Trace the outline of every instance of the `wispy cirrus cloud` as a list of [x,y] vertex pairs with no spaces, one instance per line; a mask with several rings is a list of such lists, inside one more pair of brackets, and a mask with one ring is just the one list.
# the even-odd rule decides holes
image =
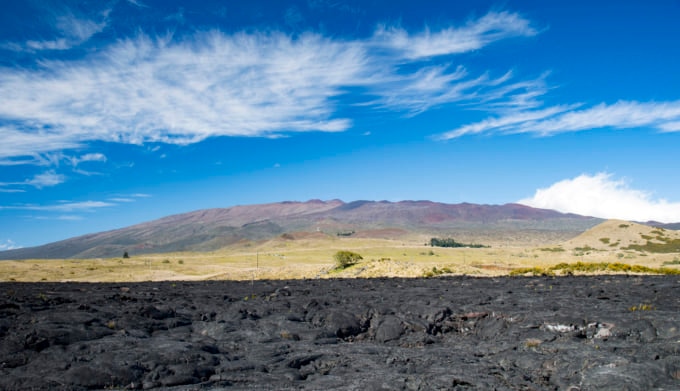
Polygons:
[[[92,175],[97,174],[77,168],[78,166],[88,162],[107,162],[106,156],[100,153],[90,153],[78,156],[71,156],[58,152],[41,155],[37,154],[25,160],[0,160],[0,166],[5,165],[31,164],[41,166],[59,166],[60,162],[65,162],[72,167],[72,172],[84,175]],[[0,182],[0,192],[25,192],[25,187],[33,187],[39,189],[55,186],[64,183],[67,178],[65,175],[57,173],[54,169],[51,169],[33,176],[22,181],[12,182]]]
[[528,111],[518,111],[501,117],[491,118],[475,123],[465,125],[441,135],[437,138],[444,140],[451,139],[467,135],[485,133],[491,130],[496,130],[496,132],[501,132],[510,133],[515,129],[522,124],[531,123],[542,120],[567,112],[572,109],[576,108],[576,106],[556,106],[548,108]]
[[46,187],[50,187],[58,185],[65,181],[65,176],[58,174],[53,170],[49,170],[39,174],[34,175],[32,178],[19,182],[0,182],[0,191],[7,192],[23,192],[22,188],[17,188],[17,186],[24,187],[29,186],[40,189]]
[[396,83],[385,83],[376,85],[375,88],[378,92],[379,98],[368,103],[394,110],[408,111],[408,115],[416,115],[435,107],[454,102],[464,108],[470,109],[506,111],[511,109],[536,107],[542,105],[538,100],[547,90],[543,76],[533,80],[514,81],[512,71],[492,79],[487,73],[470,79],[468,72],[460,65],[455,72],[449,72],[446,66],[424,67],[419,72],[401,79]]
[[64,182],[65,178],[63,175],[59,174],[52,170],[36,175],[31,179],[24,182],[28,185],[38,188],[48,187],[55,186]]
[[[51,152],[78,148],[83,146],[85,140],[59,131],[41,129],[23,124],[20,128],[14,125],[4,126],[0,124],[0,137],[3,141],[0,147],[0,165],[31,164],[41,164],[41,155]],[[8,93],[10,89],[6,89],[2,80],[4,75],[0,73],[0,89],[4,93]],[[8,109],[13,115],[21,114],[21,109],[16,107]],[[11,103],[8,98],[0,98],[0,102],[5,103]],[[29,121],[28,115],[22,115]],[[31,95],[27,90],[24,94]],[[5,115],[0,114],[5,119]]]
[[520,133],[531,133],[543,136],[547,136],[559,133],[581,131],[606,128],[621,129],[647,128],[662,132],[680,131],[680,101],[658,102],[619,101],[613,104],[602,103],[591,107],[581,109],[582,105],[556,106],[535,110],[521,111],[463,126],[441,135],[441,139],[451,139],[471,134],[488,133],[515,134]]
[[15,210],[45,211],[50,212],[72,212],[93,211],[100,208],[116,206],[115,203],[99,201],[83,201],[81,202],[64,202],[51,205],[18,205],[0,206],[0,209]]
[[[493,42],[507,38],[532,36],[537,33],[528,20],[511,12],[491,12],[462,26],[412,34],[400,28],[381,27],[371,37],[351,40],[332,38],[314,33],[304,33],[294,37],[279,32],[226,34],[219,31],[201,32],[178,41],[170,37],[154,38],[144,35],[116,42],[87,57],[68,61],[42,61],[36,69],[0,68],[0,98],[0,108],[0,136],[5,140],[0,147],[0,161],[11,164],[36,162],[36,156],[85,146],[92,141],[138,144],[149,142],[187,144],[218,136],[272,137],[298,132],[340,132],[352,127],[352,120],[337,114],[344,99],[370,107],[381,107],[414,115],[435,106],[456,102],[472,106],[477,102],[508,104],[519,89],[533,90],[526,96],[542,94],[540,83],[514,81],[510,73],[494,78],[484,75],[472,75],[462,66],[431,66],[426,59],[435,56],[449,56],[481,48]],[[82,37],[98,29],[82,27]],[[354,87],[363,92],[348,92]]]
[[101,153],[89,153],[84,155],[71,157],[70,160],[72,165],[75,166],[84,162],[106,162],[107,160],[106,156]]
[[149,8],[149,6],[140,1],[136,0],[127,0],[127,2],[137,7],[142,8]]
[[106,162],[107,160],[106,155],[99,153],[89,153],[81,156],[77,156],[69,157],[69,162],[73,167],[73,172],[77,173],[81,175],[89,176],[96,175],[103,175],[102,173],[86,170],[80,168],[78,166],[88,162]]
[[17,211],[26,211],[35,212],[28,218],[35,219],[58,220],[74,221],[77,220],[84,220],[87,214],[103,209],[114,208],[122,204],[127,204],[138,201],[140,199],[152,197],[151,195],[142,193],[129,194],[117,195],[110,197],[104,201],[98,200],[76,201],[63,201],[46,204],[24,204],[0,205],[0,210]]
[[40,166],[58,166],[63,162],[76,168],[80,163],[91,162],[106,162],[108,159],[103,153],[89,153],[82,155],[69,155],[59,151],[55,152],[36,153],[30,156],[24,156],[15,160],[10,156],[4,159],[0,159],[0,166],[6,165],[7,166],[29,164]]
[[480,49],[496,41],[514,37],[524,37],[536,35],[538,31],[531,25],[530,21],[515,13],[507,12],[491,12],[478,19],[472,20],[460,27],[451,27],[433,32],[428,29],[420,33],[412,34],[401,28],[392,26],[380,26],[376,31],[372,44],[401,52],[400,56],[409,59],[417,59],[450,54],[458,54]]
[[86,15],[80,12],[76,14],[73,9],[69,9],[64,7],[58,7],[54,8],[50,5],[45,5],[39,9],[46,14],[42,19],[46,20],[49,27],[53,32],[53,37],[49,39],[30,39],[22,43],[13,42],[4,44],[3,47],[10,50],[31,52],[38,51],[52,50],[57,51],[64,51],[80,45],[88,41],[91,37],[105,29],[108,24],[108,16],[112,10],[108,8]]
[[611,219],[619,219],[645,222],[650,221],[655,221],[667,223],[680,221],[680,202],[670,202],[664,199],[654,198],[653,194],[645,191],[632,188],[625,179],[617,179],[610,173],[603,172],[593,175],[585,174],[557,182],[546,188],[538,189],[533,196],[517,202],[533,207],[557,210],[561,212]]
[[134,193],[136,194],[118,195],[117,195],[108,199],[108,201],[118,203],[125,203],[134,202],[141,198],[147,198],[151,197],[151,195],[142,193]]

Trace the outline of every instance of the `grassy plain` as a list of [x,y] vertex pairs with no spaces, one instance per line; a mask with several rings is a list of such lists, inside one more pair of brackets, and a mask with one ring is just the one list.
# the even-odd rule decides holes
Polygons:
[[[422,236],[396,240],[344,237],[316,237],[291,240],[281,237],[265,242],[246,242],[214,252],[196,253],[171,253],[151,255],[136,255],[132,253],[130,258],[46,260],[0,261],[0,281],[69,281],[114,282],[177,280],[208,280],[215,279],[236,280],[365,277],[418,277],[451,274],[481,276],[501,276],[521,268],[548,269],[561,263],[622,263],[653,268],[680,269],[680,252],[660,253],[621,248],[604,242],[600,232],[586,232],[584,238],[562,244],[549,244],[541,246],[525,246],[496,244],[489,248],[443,248],[426,245],[428,238]],[[341,250],[353,251],[363,256],[363,261],[343,270],[336,270],[332,255]]]

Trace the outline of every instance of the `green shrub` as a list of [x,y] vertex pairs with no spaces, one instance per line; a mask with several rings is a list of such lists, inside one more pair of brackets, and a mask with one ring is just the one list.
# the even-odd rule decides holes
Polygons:
[[344,269],[350,266],[355,264],[364,258],[360,255],[350,251],[339,251],[335,253],[334,258],[336,265],[337,269]]
[[545,247],[547,248],[542,248],[538,249],[541,251],[552,252],[562,252],[566,251],[562,248],[560,247],[551,247],[553,248]]

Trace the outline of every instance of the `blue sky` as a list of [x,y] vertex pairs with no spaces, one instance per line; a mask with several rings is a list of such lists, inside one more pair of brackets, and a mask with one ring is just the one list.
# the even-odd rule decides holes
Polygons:
[[466,202],[496,204],[512,202],[601,217],[680,222],[680,44],[679,1],[495,1],[451,2],[306,0],[249,2],[120,0],[89,2],[75,0],[2,2],[0,22],[0,249],[37,245],[87,233],[118,228],[172,214],[206,208],[307,199],[430,200],[451,203]]

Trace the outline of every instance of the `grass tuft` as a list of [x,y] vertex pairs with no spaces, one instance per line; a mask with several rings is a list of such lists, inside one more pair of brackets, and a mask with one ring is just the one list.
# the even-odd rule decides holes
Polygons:
[[428,278],[429,278],[444,274],[451,274],[454,272],[450,269],[451,268],[445,267],[438,269],[437,267],[433,267],[432,269],[423,273],[423,277]]
[[647,241],[644,245],[632,244],[625,248],[622,249],[626,250],[630,250],[643,251],[653,253],[675,253],[680,252],[680,239],[671,239],[664,237],[658,237],[655,239],[662,241],[662,243]]
[[670,275],[680,275],[680,270],[676,269],[662,267],[656,268],[638,265],[631,265],[617,262],[611,263],[606,262],[594,263],[577,262],[572,264],[562,263],[546,268],[537,267],[519,268],[512,270],[509,275],[514,276],[530,274],[536,276],[549,276],[561,274],[562,275],[572,274],[576,272],[585,273],[610,272],[621,273],[651,274]]
[[640,305],[630,307],[629,309],[631,312],[640,311],[650,311],[655,309],[655,307],[653,305],[649,304],[638,304]]

